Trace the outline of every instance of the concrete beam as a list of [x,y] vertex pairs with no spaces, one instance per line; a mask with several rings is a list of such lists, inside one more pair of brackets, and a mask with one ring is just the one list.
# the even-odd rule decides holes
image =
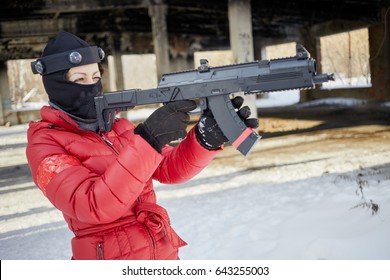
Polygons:
[[45,0],[45,6],[40,9],[37,13],[58,13],[59,10],[62,13],[68,13],[76,11],[81,12],[86,12],[117,9],[120,7],[122,9],[131,9],[146,8],[148,4],[148,0],[119,0],[111,1],[89,0],[82,0],[84,1],[76,0]]
[[77,17],[66,17],[68,18],[46,19],[32,19],[24,20],[2,21],[0,23],[1,37],[4,39],[13,39],[17,38],[49,36],[50,37],[56,35],[59,30],[63,29],[67,30],[71,32],[75,32],[77,27]]

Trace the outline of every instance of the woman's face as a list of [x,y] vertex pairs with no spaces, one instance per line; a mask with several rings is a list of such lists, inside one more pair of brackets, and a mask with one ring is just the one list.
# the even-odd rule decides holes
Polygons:
[[89,84],[93,84],[97,82],[101,79],[101,74],[97,63],[92,63],[94,64],[90,64],[74,67],[69,69],[67,74],[66,76],[67,80],[78,84],[82,84],[86,85]]

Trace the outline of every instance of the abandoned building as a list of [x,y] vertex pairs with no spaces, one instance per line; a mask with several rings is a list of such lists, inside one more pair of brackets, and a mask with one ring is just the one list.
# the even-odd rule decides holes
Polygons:
[[[326,90],[318,88],[300,91],[300,101],[332,97],[351,97],[377,101],[390,100],[390,17],[389,12],[390,0],[320,0],[316,1],[298,0],[294,1],[240,0],[125,0],[111,1],[89,0],[82,1],[70,0],[4,0],[0,11],[0,125],[24,123],[37,116],[38,109],[23,110],[14,106],[15,99],[10,90],[8,61],[25,59],[30,60],[40,57],[44,46],[50,38],[55,36],[59,30],[65,30],[73,33],[91,43],[102,47],[109,59],[104,61],[108,74],[104,76],[107,91],[127,89],[126,76],[131,75],[131,63],[127,65],[121,58],[126,55],[140,55],[153,54],[154,71],[145,70],[144,76],[156,81],[165,73],[196,68],[196,53],[208,51],[229,51],[231,55],[230,63],[238,63],[264,59],[262,53],[266,47],[288,43],[301,43],[317,61],[318,72],[325,71],[325,59],[334,58],[327,64],[350,63],[350,73],[338,73],[340,77],[352,78],[364,74],[368,78],[365,86],[341,86]],[[364,58],[366,66],[359,62],[357,66],[351,62],[356,55],[354,51],[362,37],[354,38],[352,32],[358,30],[365,32],[364,42],[367,46]],[[346,55],[347,62],[335,57],[337,47],[344,44],[338,36],[326,47],[322,40],[327,37],[340,34],[345,34]],[[362,68],[364,73],[356,74],[352,73],[353,68]],[[28,101],[28,92],[21,93],[23,101]]]

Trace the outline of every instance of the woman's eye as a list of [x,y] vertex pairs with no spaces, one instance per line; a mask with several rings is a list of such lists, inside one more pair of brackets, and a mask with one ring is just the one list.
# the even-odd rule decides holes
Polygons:
[[96,81],[96,82],[101,80],[101,77],[94,77],[93,80]]
[[76,78],[78,79],[74,79],[73,82],[75,83],[79,83],[83,82],[84,79],[82,78]]

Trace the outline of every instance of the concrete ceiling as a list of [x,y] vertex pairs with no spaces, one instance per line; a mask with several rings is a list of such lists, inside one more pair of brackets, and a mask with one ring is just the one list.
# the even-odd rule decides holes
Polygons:
[[[30,56],[37,53],[38,49],[46,42],[48,37],[55,35],[61,28],[80,35],[117,34],[129,33],[140,34],[151,34],[151,22],[148,12],[148,3],[153,2],[165,2],[168,8],[167,13],[167,19],[168,33],[180,36],[206,36],[228,42],[229,32],[229,25],[227,13],[228,5],[228,0],[149,0],[118,0],[114,1],[92,0],[2,0],[0,12],[0,42],[1,60],[17,57]],[[390,5],[390,0],[319,0],[315,1],[303,0],[290,1],[272,0],[251,0],[252,12],[253,35],[265,38],[283,38],[287,36],[288,30],[318,25],[330,22],[340,22],[359,23],[368,26],[382,21],[384,12]]]

